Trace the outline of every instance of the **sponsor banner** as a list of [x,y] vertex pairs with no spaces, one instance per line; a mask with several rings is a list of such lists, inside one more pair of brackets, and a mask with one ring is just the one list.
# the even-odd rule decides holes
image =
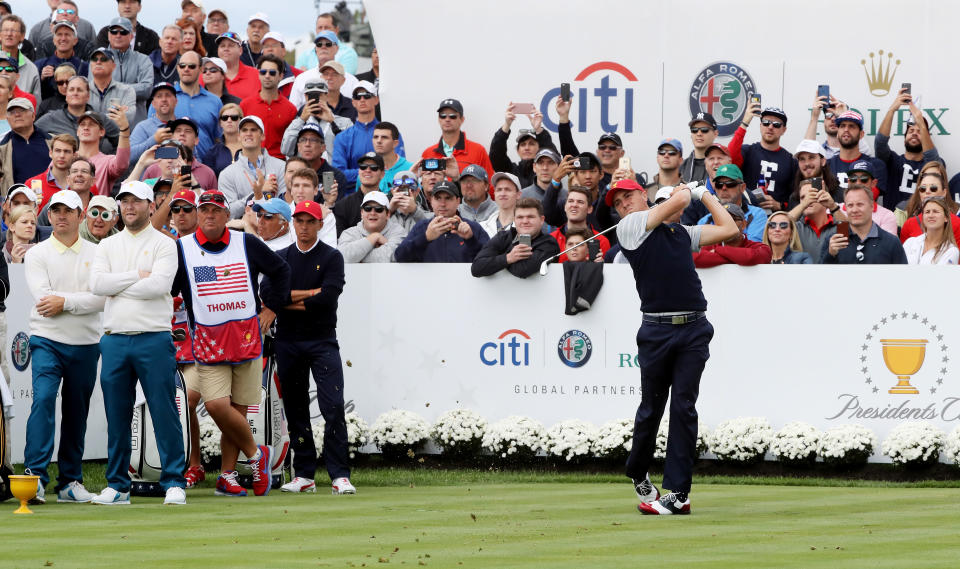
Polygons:
[[[532,103],[544,114],[544,127],[556,134],[558,118],[555,107],[562,82],[570,83],[572,133],[580,151],[593,151],[602,132],[618,132],[636,170],[656,174],[655,150],[660,139],[673,136],[683,142],[687,156],[692,148],[687,122],[699,112],[711,112],[718,122],[720,141],[726,143],[739,125],[751,95],[761,95],[761,105],[780,107],[788,114],[788,127],[781,144],[791,152],[805,135],[818,85],[828,85],[832,94],[863,115],[867,146],[873,149],[873,139],[902,83],[911,83],[915,101],[929,123],[934,142],[948,163],[960,150],[952,135],[959,125],[950,100],[959,80],[943,70],[953,68],[952,52],[931,41],[917,41],[903,30],[901,2],[850,0],[843,6],[857,15],[857,26],[868,34],[842,34],[825,22],[823,12],[801,3],[777,5],[776,21],[784,22],[767,41],[738,38],[705,39],[676,35],[677,22],[695,23],[692,30],[711,22],[727,22],[734,13],[739,30],[761,30],[770,26],[769,4],[756,0],[711,3],[689,0],[661,3],[596,0],[587,9],[577,0],[558,0],[548,3],[489,0],[482,10],[467,10],[459,4],[435,0],[408,2],[366,0],[365,5],[382,57],[381,102],[385,119],[395,122],[403,134],[408,155],[413,160],[440,138],[436,115],[438,101],[453,97],[463,102],[467,137],[485,146],[502,123],[508,102]],[[950,37],[960,13],[960,3],[923,3],[918,8],[938,15],[925,23],[928,38]],[[452,70],[433,73],[422,54],[436,53],[438,44],[457,61]],[[901,107],[893,119],[891,148],[901,153],[910,111]],[[427,34],[412,34],[393,23],[408,19],[412,6]],[[554,39],[570,28],[576,21],[573,45],[561,50]],[[759,141],[759,123],[746,135],[746,143]],[[530,125],[525,117],[517,117],[512,134]],[[893,182],[910,188],[912,172]],[[818,138],[823,141],[822,112],[818,118]],[[512,137],[507,146],[516,161]],[[468,18],[471,25],[450,25]]]
[[[431,422],[448,409],[467,407],[494,421],[515,413],[529,416],[548,425],[573,417],[599,424],[615,419],[632,418],[640,399],[641,371],[637,364],[635,335],[642,318],[632,273],[627,265],[605,265],[604,286],[590,310],[574,316],[566,315],[562,270],[551,270],[547,276],[518,279],[506,273],[483,279],[471,278],[467,265],[349,265],[338,315],[347,404],[371,424],[381,413],[395,408],[418,412]],[[918,282],[937,282],[936,290],[951,290],[960,277],[955,268],[932,266],[762,266],[713,268],[699,272],[709,304],[708,316],[716,331],[701,386],[698,410],[707,427],[741,416],[763,416],[777,429],[792,421],[806,421],[821,429],[854,422],[871,428],[881,440],[903,420],[925,420],[948,432],[960,424],[960,379],[955,372],[951,348],[960,337],[960,326],[935,295],[912,293]],[[8,339],[27,329],[26,308],[29,302],[21,267],[11,266],[12,291],[8,305]],[[24,427],[30,406],[28,369],[13,376],[17,415],[14,424],[15,457],[22,457]],[[97,388],[88,427],[87,458],[104,457],[106,445],[103,409]],[[384,289],[386,283],[403,283],[402,288]],[[456,283],[441,292],[436,283]]]

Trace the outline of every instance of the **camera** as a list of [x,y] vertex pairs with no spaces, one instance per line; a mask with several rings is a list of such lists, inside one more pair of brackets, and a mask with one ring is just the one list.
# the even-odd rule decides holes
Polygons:
[[593,168],[590,157],[586,156],[576,158],[573,162],[573,165],[576,170],[589,170]]
[[439,159],[432,158],[428,159],[423,159],[423,170],[428,171],[444,171],[446,168],[446,159]]

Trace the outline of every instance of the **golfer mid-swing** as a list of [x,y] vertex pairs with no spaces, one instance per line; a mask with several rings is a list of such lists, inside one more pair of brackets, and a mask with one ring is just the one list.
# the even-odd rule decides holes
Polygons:
[[[690,252],[735,236],[738,230],[733,219],[716,198],[703,187],[677,186],[669,199],[654,207],[649,207],[646,191],[632,179],[614,182],[606,196],[606,203],[616,209],[622,219],[617,229],[619,243],[633,270],[643,313],[643,322],[637,334],[642,399],[636,414],[632,448],[627,460],[626,470],[641,501],[637,508],[644,514],[689,514],[692,467],[696,457],[697,421],[696,403],[701,375],[708,357],[713,328],[705,317],[706,303]],[[671,390],[670,420],[663,483],[671,492],[662,496],[649,479],[648,468],[653,458],[659,425]],[[702,200],[717,225],[685,226],[664,221],[685,208],[693,199]]]

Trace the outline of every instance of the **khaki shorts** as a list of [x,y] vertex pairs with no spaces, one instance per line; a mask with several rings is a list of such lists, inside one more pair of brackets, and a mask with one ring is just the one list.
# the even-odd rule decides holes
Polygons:
[[258,405],[261,401],[262,369],[262,357],[239,364],[196,365],[198,390],[205,402],[225,397],[231,397],[232,403],[239,405]]
[[177,364],[183,376],[186,389],[199,392],[200,390],[200,382],[198,369],[198,365],[194,363],[189,364]]

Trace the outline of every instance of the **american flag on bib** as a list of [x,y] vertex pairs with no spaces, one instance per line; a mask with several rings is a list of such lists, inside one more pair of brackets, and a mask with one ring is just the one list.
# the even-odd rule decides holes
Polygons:
[[196,282],[198,296],[203,296],[247,292],[250,288],[250,283],[244,263],[236,263],[219,266],[197,266],[193,268]]
[[250,416],[256,416],[259,412],[260,408],[259,404],[257,405],[251,405],[247,406],[247,415]]

